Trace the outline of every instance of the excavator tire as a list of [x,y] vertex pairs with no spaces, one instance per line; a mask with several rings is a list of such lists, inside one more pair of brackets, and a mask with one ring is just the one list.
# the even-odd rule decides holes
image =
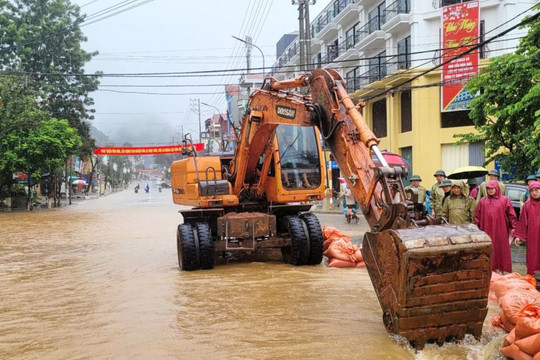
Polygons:
[[314,214],[310,213],[304,213],[299,216],[304,223],[307,229],[307,232],[309,237],[310,253],[308,261],[308,265],[316,265],[321,263],[323,256],[323,238],[321,226],[317,218]]
[[285,225],[288,230],[291,241],[291,247],[282,247],[282,253],[284,262],[297,266],[305,265],[308,263],[310,254],[309,243],[301,219],[295,215],[290,215],[283,218]]
[[214,268],[214,250],[212,237],[211,233],[211,229],[208,223],[197,223],[196,226],[197,235],[199,243],[199,250],[200,268],[204,270]]
[[472,334],[477,338],[481,337],[483,322],[488,310],[487,306],[491,271],[491,258],[492,246],[490,237],[472,224],[463,225],[434,225],[416,228],[384,231],[365,234],[362,246],[362,254],[383,311],[383,321],[388,332],[406,338],[416,349],[422,349],[426,343],[435,342],[441,344],[451,339],[460,340],[467,334]]
[[177,252],[178,256],[179,266],[182,271],[189,271],[198,270],[200,267],[198,259],[197,249],[196,244],[196,240],[194,235],[193,228],[190,224],[179,224],[177,232]]

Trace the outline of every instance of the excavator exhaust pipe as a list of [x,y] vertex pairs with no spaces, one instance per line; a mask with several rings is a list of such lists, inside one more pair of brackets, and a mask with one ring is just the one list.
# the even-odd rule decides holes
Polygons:
[[402,336],[418,349],[422,349],[426,343],[435,342],[441,344],[452,339],[459,340],[469,333],[477,338],[481,336],[483,322],[488,310],[487,303],[491,273],[491,258],[492,246],[490,237],[472,224],[464,225],[436,225],[414,228],[383,231],[364,235],[362,253],[372,282],[383,310],[383,321],[388,332]]

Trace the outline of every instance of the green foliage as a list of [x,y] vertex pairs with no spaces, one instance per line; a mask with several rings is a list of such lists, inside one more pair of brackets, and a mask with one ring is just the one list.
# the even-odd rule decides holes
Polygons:
[[51,117],[48,112],[41,110],[36,100],[36,93],[16,78],[2,77],[0,81],[0,139],[0,187],[4,197],[12,183],[12,174],[16,172],[23,172],[35,178],[39,178],[42,174],[54,171],[61,168],[69,156],[74,154],[76,150],[82,144],[76,130],[68,124],[67,120],[58,120]]
[[96,53],[88,53],[81,48],[81,43],[87,40],[79,26],[84,20],[77,5],[72,5],[69,0],[16,0],[4,1],[0,0],[0,70],[26,74],[26,80],[31,87],[42,94],[41,109],[50,113],[53,118],[66,119],[72,127],[76,129],[81,139],[77,152],[80,157],[85,158],[92,154],[96,144],[90,136],[89,127],[85,120],[93,118],[92,111],[87,108],[93,105],[93,100],[89,97],[89,93],[96,90],[99,83],[97,77],[91,77],[70,75],[84,73],[84,66]]
[[504,170],[509,171],[513,169],[517,177],[525,178],[530,173],[532,165],[540,167],[540,95],[540,21],[537,19],[529,24],[529,32],[521,41],[516,53],[491,58],[488,66],[479,74],[468,82],[467,89],[473,94],[479,94],[471,102],[470,106],[471,110],[469,115],[478,133],[460,134],[455,136],[461,138],[460,143],[481,141],[485,143],[486,157],[486,163],[496,159],[500,160]]

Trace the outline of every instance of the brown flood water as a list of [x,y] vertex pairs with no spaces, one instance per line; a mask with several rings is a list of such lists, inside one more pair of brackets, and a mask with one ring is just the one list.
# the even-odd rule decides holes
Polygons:
[[[219,266],[210,271],[180,272],[177,265],[175,226],[182,220],[168,192],[144,194],[125,191],[94,200],[87,200],[68,207],[32,212],[0,213],[0,359],[358,359],[504,359],[498,352],[505,334],[491,330],[490,319],[497,310],[496,304],[491,304],[481,340],[467,339],[462,344],[428,345],[425,350],[417,352],[388,335],[382,323],[380,308],[366,269],[333,269],[326,266],[294,267],[280,263],[238,263]],[[322,222],[336,222],[336,217],[325,215]]]

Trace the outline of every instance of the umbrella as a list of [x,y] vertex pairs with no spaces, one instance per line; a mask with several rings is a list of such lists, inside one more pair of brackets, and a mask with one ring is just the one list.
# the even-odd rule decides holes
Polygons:
[[461,167],[454,170],[447,175],[448,178],[457,180],[462,179],[469,179],[484,176],[488,173],[488,170],[483,167],[479,166],[464,166],[466,167]]
[[[381,153],[387,162],[390,167],[395,166],[404,166],[408,168],[410,168],[410,166],[408,162],[401,156],[397,154],[386,151],[381,151]],[[376,166],[381,166],[381,165],[377,157],[376,157],[374,153],[372,156],[372,160]]]
[[74,185],[86,185],[86,182],[82,180],[76,180],[71,183]]

